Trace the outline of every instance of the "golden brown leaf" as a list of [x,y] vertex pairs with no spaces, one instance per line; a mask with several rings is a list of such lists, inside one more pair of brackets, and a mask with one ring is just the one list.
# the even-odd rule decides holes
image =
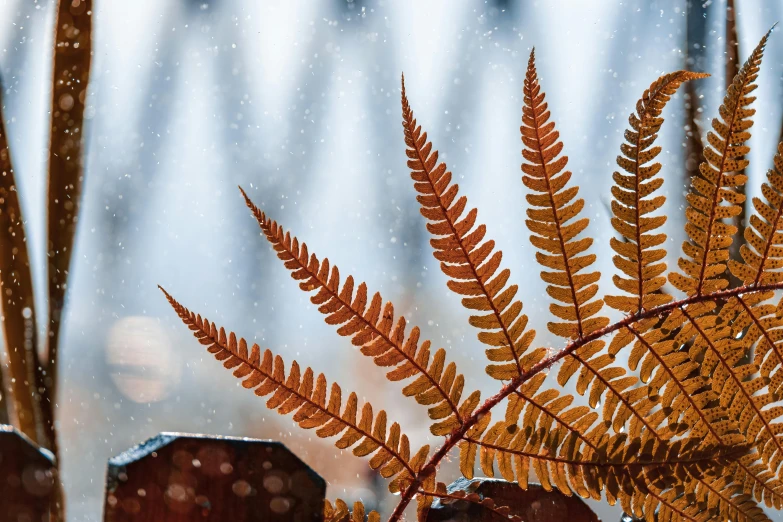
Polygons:
[[614,286],[631,296],[605,296],[605,302],[611,307],[627,313],[636,313],[671,301],[672,297],[660,291],[666,280],[665,250],[662,246],[667,238],[664,233],[654,233],[666,222],[666,216],[649,215],[660,209],[666,200],[664,196],[651,197],[663,185],[663,179],[657,176],[661,169],[660,162],[650,163],[661,152],[661,147],[653,146],[664,120],[661,116],[664,107],[682,83],[707,76],[706,74],[678,71],[660,77],[651,84],[637,103],[635,112],[629,116],[630,128],[624,132],[626,143],[621,145],[622,155],[617,156],[617,163],[626,173],[614,172],[613,177],[615,184],[612,188],[612,224],[623,240],[611,237],[611,245],[616,254],[612,260],[622,274],[613,276]]
[[467,210],[467,197],[458,195],[459,190],[445,164],[438,162],[438,153],[415,119],[406,95],[403,76],[401,93],[403,125],[408,164],[421,207],[420,212],[428,220],[427,229],[435,237],[430,240],[434,257],[440,262],[441,270],[449,277],[448,288],[462,296],[462,306],[479,313],[470,316],[470,325],[482,330],[478,335],[479,341],[491,347],[486,350],[486,355],[493,363],[486,367],[487,374],[498,380],[510,379],[543,358],[545,351],[540,349],[527,352],[535,336],[534,330],[527,330],[528,317],[521,313],[523,303],[515,298],[518,289],[517,285],[508,284],[510,269],[501,269],[502,252],[496,249],[494,240],[485,240],[487,226],[477,223],[477,209]]
[[[318,438],[340,437],[335,444],[340,449],[352,448],[353,454],[360,457],[371,456],[370,466],[386,478],[397,477],[392,485],[415,475],[420,467],[413,463],[408,437],[400,431],[400,425],[395,422],[387,429],[387,416],[384,410],[374,413],[370,403],[366,403],[359,409],[357,394],[351,392],[343,406],[342,389],[336,384],[328,386],[324,374],[316,376],[309,366],[303,372],[294,360],[286,377],[283,359],[267,349],[262,352],[256,343],[249,349],[244,338],[238,339],[232,331],[227,335],[224,329],[188,310],[161,288],[172,307],[202,345],[228,369],[232,369],[234,376],[242,380],[243,388],[252,389],[260,398],[272,394],[265,405],[283,415],[293,414],[293,420],[303,429],[314,429]],[[418,453],[428,453],[428,446],[423,446]]]
[[321,262],[315,254],[309,253],[306,243],[301,243],[263,213],[240,188],[247,204],[263,232],[294,279],[300,281],[299,285],[302,290],[317,293],[310,299],[326,317],[326,323],[340,326],[337,331],[342,336],[350,337],[354,345],[360,347],[361,353],[372,358],[379,367],[391,368],[386,377],[393,382],[417,377],[403,388],[403,395],[414,397],[418,403],[429,406],[429,417],[435,421],[430,428],[433,435],[446,435],[472,413],[480,401],[480,393],[476,390],[461,402],[464,386],[464,376],[457,372],[455,363],[446,363],[446,352],[442,347],[431,356],[430,341],[419,342],[420,329],[414,326],[406,336],[406,321],[403,316],[395,321],[393,304],[388,301],[384,306],[380,293],[375,293],[370,300],[365,282],[354,291],[354,277],[348,276],[341,288],[339,270],[325,258]]
[[735,77],[719,110],[719,117],[712,120],[712,129],[707,136],[709,145],[704,148],[705,161],[700,164],[700,175],[692,179],[692,189],[688,195],[689,206],[686,211],[687,224],[685,228],[690,240],[683,243],[684,256],[679,259],[678,265],[682,273],[673,272],[669,273],[669,281],[680,290],[690,295],[707,293],[725,288],[728,282],[724,275],[729,255],[728,249],[737,230],[737,226],[722,222],[726,218],[731,218],[740,214],[745,196],[737,191],[737,187],[745,184],[747,178],[744,174],[733,174],[743,170],[748,163],[744,156],[751,150],[745,144],[749,139],[755,111],[748,107],[756,98],[749,95],[757,87],[756,81],[769,31],[763,38]]

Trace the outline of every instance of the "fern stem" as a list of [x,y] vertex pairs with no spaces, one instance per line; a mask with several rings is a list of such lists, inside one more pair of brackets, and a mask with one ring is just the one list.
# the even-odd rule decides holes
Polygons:
[[697,294],[634,314],[571,342],[564,348],[555,354],[542,360],[510,381],[496,394],[490,397],[458,428],[449,435],[444,443],[433,455],[400,496],[400,501],[387,521],[396,522],[400,520],[406,508],[427,476],[433,473],[452,448],[465,438],[465,433],[485,415],[521,385],[537,374],[549,368],[565,357],[586,344],[644,319],[658,316],[690,304],[739,296],[743,294],[783,289],[783,282],[765,285],[753,286],[742,286],[701,295]]

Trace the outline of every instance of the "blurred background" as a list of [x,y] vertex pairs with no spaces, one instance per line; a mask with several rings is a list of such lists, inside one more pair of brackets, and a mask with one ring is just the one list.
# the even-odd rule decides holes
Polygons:
[[[492,394],[498,385],[483,373],[484,355],[457,297],[450,293],[430,249],[406,165],[400,120],[399,77],[404,70],[412,108],[502,250],[541,344],[556,349],[562,344],[547,333],[548,306],[524,222],[525,190],[519,178],[521,91],[529,51],[535,45],[539,73],[589,214],[604,290],[611,287],[609,187],[628,115],[647,86],[661,74],[683,68],[713,73],[690,92],[701,124],[714,116],[725,90],[727,5],[724,0],[698,2],[630,0],[622,3],[571,1],[391,1],[251,2],[239,0],[95,1],[92,74],[87,109],[85,185],[62,339],[61,384],[57,412],[70,520],[99,521],[106,458],[164,430],[280,439],[329,481],[328,495],[391,509],[384,482],[374,479],[365,461],[353,458],[275,414],[208,355],[176,317],[155,285],[161,284],[188,307],[291,360],[312,366],[390,413],[418,445],[430,439],[425,409],[402,397],[398,384],[385,383],[381,371],[333,332],[276,259],[235,188],[240,183],[260,207],[307,243],[312,250],[378,291],[437,345],[446,347],[466,377],[466,387]],[[4,84],[4,112],[28,229],[38,303],[45,301],[45,169],[54,3],[43,0],[0,0],[0,69]],[[783,36],[773,35],[762,66],[752,143],[749,192],[757,191],[781,134],[783,83]],[[687,174],[690,124],[682,91],[667,107],[661,139],[671,266],[679,253]],[[736,17],[740,62],[783,12],[779,2],[737,2]],[[620,510],[596,503],[595,510],[606,520],[618,520]],[[441,479],[457,478],[456,466],[446,463]]]

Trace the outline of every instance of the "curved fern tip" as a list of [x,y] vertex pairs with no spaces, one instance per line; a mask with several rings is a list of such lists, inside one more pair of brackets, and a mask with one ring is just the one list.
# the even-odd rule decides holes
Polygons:
[[238,186],[239,190],[240,190],[241,194],[245,200],[247,206],[254,210],[255,206],[252,201],[248,195],[241,186]]

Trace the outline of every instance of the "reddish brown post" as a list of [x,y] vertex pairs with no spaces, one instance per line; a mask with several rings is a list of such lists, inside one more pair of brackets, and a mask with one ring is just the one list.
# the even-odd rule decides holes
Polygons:
[[49,522],[51,510],[54,504],[55,469],[52,456],[47,450],[42,450],[22,434],[10,426],[0,424],[0,521],[11,521]]
[[308,522],[321,520],[326,482],[281,443],[250,439],[170,433],[164,433],[109,460],[103,522],[262,522]]
[[[458,479],[447,488],[449,492],[461,491],[468,494],[475,493],[481,498],[489,497],[493,499],[496,506],[509,506],[509,514],[519,516],[524,522],[599,522],[598,516],[577,496],[566,496],[556,490],[548,492],[538,484],[530,484],[526,490],[522,490],[517,484],[495,479]],[[436,500],[428,513],[427,522],[497,522],[498,516],[474,503],[463,500],[446,501]]]

